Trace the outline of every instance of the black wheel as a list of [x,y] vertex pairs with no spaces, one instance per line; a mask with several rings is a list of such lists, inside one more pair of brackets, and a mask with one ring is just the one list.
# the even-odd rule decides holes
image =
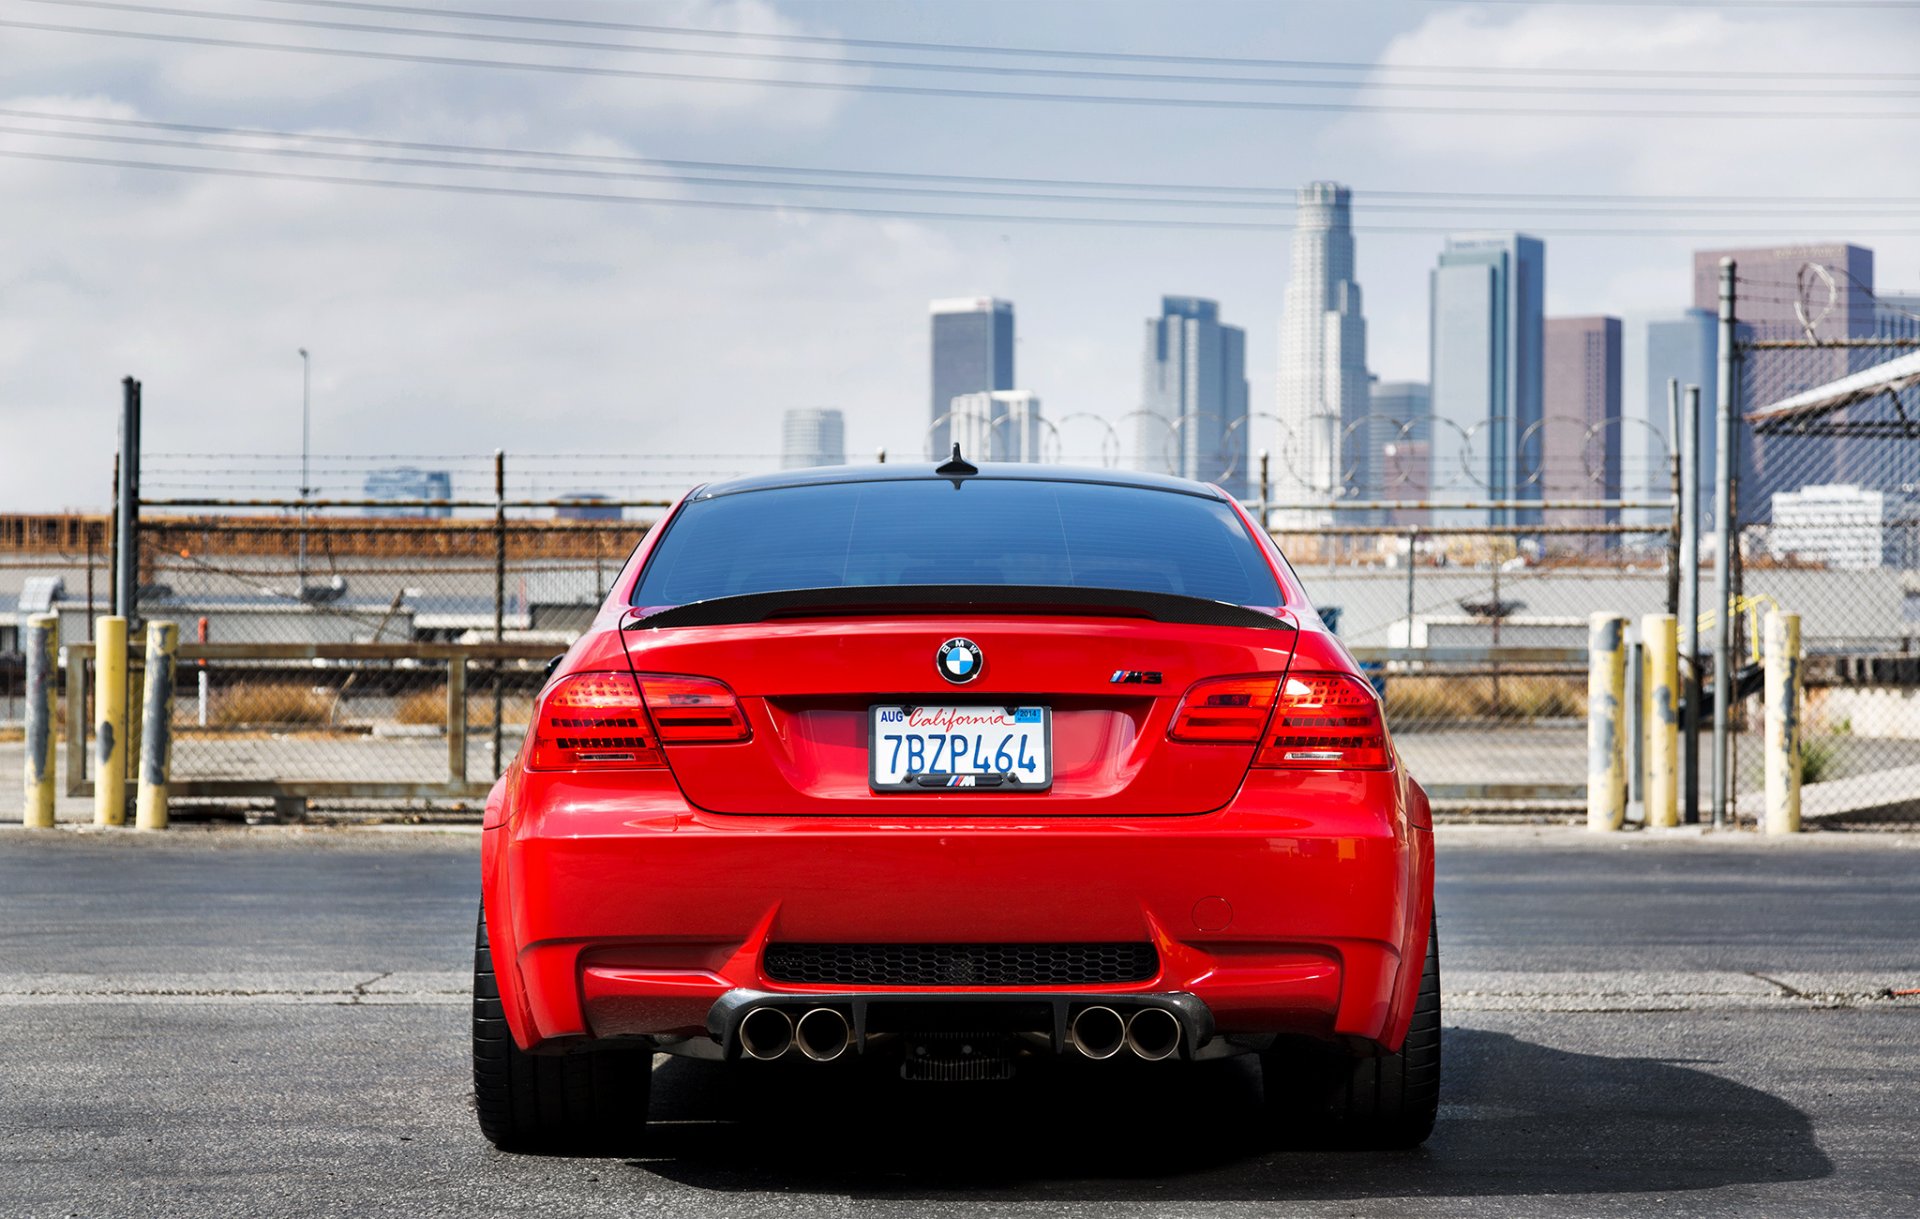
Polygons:
[[1263,1056],[1262,1067],[1268,1108],[1284,1138],[1368,1148],[1406,1148],[1419,1145],[1431,1134],[1437,1114],[1441,1067],[1441,1001],[1436,922],[1431,925],[1418,998],[1406,1039],[1399,1052],[1357,1057],[1322,1045],[1282,1044]]
[[483,1136],[503,1151],[620,1152],[634,1148],[644,1125],[649,1101],[652,1055],[638,1048],[597,1048],[564,1055],[531,1055],[517,1048],[506,1022],[493,969],[483,911],[476,936],[472,1022],[473,1073],[477,1116]]

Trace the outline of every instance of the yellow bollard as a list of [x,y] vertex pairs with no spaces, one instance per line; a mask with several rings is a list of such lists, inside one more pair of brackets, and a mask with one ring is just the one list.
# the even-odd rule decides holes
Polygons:
[[1679,826],[1678,785],[1678,735],[1679,685],[1677,620],[1673,615],[1651,614],[1642,617],[1642,635],[1646,657],[1645,753],[1647,772],[1644,789],[1647,827],[1668,828]]
[[1765,617],[1765,832],[1770,833],[1797,833],[1801,827],[1801,799],[1802,757],[1800,703],[1800,615],[1773,610]]
[[144,690],[145,696],[136,810],[136,829],[163,830],[168,826],[168,788],[170,773],[171,721],[178,630],[176,623],[157,621],[148,625]]
[[55,823],[55,787],[54,783],[57,655],[59,647],[57,615],[47,614],[28,617],[24,641],[26,656],[25,689],[25,737],[23,826],[30,828],[52,828]]
[[127,706],[127,620],[117,615],[98,618],[95,630],[95,710],[96,718],[95,825],[118,826],[125,825],[127,793],[126,782],[128,767],[126,756],[128,723]]
[[1590,616],[1588,714],[1588,828],[1595,831],[1618,831],[1624,824],[1626,797],[1625,742],[1622,733],[1625,687],[1625,618],[1598,611]]

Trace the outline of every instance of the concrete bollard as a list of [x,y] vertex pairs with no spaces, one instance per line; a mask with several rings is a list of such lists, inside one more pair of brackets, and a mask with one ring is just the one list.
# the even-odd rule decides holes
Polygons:
[[58,643],[58,616],[49,614],[30,616],[26,630],[24,799],[22,822],[27,828],[52,828],[55,824],[55,717]]
[[1800,702],[1800,615],[1774,611],[1767,613],[1764,625],[1765,705],[1765,832],[1770,833],[1797,833],[1801,827],[1801,800],[1802,756]]
[[1596,831],[1618,831],[1624,824],[1626,797],[1625,741],[1622,731],[1625,691],[1625,617],[1597,611],[1590,616],[1589,646],[1588,731],[1588,829]]
[[157,621],[148,625],[144,689],[145,697],[136,810],[136,829],[159,830],[167,828],[171,738],[171,720],[178,632],[176,623]]
[[1646,713],[1643,717],[1647,773],[1645,787],[1646,825],[1652,828],[1669,828],[1679,826],[1678,782],[1679,714],[1678,622],[1674,615],[1650,614],[1642,617],[1642,635],[1646,652]]
[[95,824],[99,826],[122,826],[126,821],[127,738],[128,728],[127,701],[127,619],[118,615],[98,618],[95,629],[95,713],[96,717]]

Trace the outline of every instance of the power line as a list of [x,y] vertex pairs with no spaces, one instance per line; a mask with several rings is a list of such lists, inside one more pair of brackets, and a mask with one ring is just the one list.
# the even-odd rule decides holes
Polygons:
[[[0,157],[119,169],[416,191],[420,192],[595,203],[756,212],[812,213],[858,217],[1070,226],[1226,231],[1281,234],[1291,232],[1292,224],[1254,221],[971,212],[943,212],[736,200],[696,199],[550,190],[480,184],[291,173],[235,167],[142,161],[0,148]],[[1734,230],[1715,227],[1699,229],[1671,228],[1542,228],[1534,230],[1548,237],[1776,237],[1800,231],[1789,228]],[[1410,225],[1355,225],[1356,233],[1433,235],[1455,231],[1458,226]],[[1920,236],[1920,228],[1853,230],[1859,236]]]
[[174,33],[101,28],[0,19],[0,28],[167,43],[476,69],[499,69],[597,77],[888,95],[1003,101],[1285,112],[1444,115],[1519,118],[1785,119],[1854,120],[1920,118],[1920,111],[1873,111],[1554,107],[1529,106],[1524,109],[1476,105],[1401,105],[1382,103],[989,90],[858,81],[752,77],[518,60],[483,59],[368,49],[291,44]]
[[[657,35],[956,54],[1303,70],[1533,76],[1569,75],[1626,78],[1667,77],[1675,74],[1665,69],[1542,67],[1503,65],[1395,64],[1354,61],[1246,57],[968,44],[721,29],[444,8],[360,0],[262,0],[266,3],[450,19]],[[1684,75],[1693,78],[1776,80],[1791,79],[1831,79],[1833,72],[1705,69],[1688,67]],[[1845,74],[1849,79],[1920,80],[1920,73],[1862,74],[1849,68]],[[1664,0],[1644,0],[1650,6],[1673,7]]]
[[1610,96],[1687,96],[1711,98],[1875,99],[1920,97],[1920,90],[1895,91],[1867,88],[1781,90],[1778,86],[1718,90],[1674,83],[1630,86],[1468,82],[1464,83],[1316,79],[1151,73],[984,64],[845,58],[671,46],[656,46],[382,25],[131,3],[120,0],[24,0],[28,3],[149,15],[377,35],[467,41],[498,45],[664,56],[687,56],[745,62],[996,76],[1013,76],[1157,85],[1193,85],[1230,88],[1257,87],[1399,91],[1455,94],[1463,92],[1538,95]]
[[[17,108],[0,108],[0,116],[234,137],[285,140],[466,155],[552,159],[572,163],[619,164],[745,173],[775,173],[822,177],[1047,187],[1087,190],[1166,191],[1269,197],[1291,206],[1297,187],[977,175],[640,157],[622,154],[592,154],[546,149],[384,139],[375,137],[186,123]],[[1472,191],[1429,191],[1356,187],[1354,193],[1372,198],[1498,201],[1513,203],[1584,203],[1614,205],[1671,204],[1755,205],[1910,206],[1920,202],[1920,196],[1670,195]]]
[[[572,177],[600,181],[660,181],[692,186],[727,188],[823,190],[856,194],[956,198],[1000,202],[1066,203],[1138,207],[1176,207],[1266,211],[1293,210],[1291,200],[1198,199],[1145,196],[1106,197],[1042,192],[981,191],[952,187],[907,187],[857,183],[815,183],[776,179],[720,178],[665,172],[590,169],[543,165],[505,165],[417,157],[212,143],[205,140],[130,135],[113,132],[56,131],[0,124],[0,134],[258,156],[518,175]],[[1513,214],[1513,204],[1447,201],[1432,203],[1387,202],[1367,205],[1374,212],[1419,214],[1439,212]],[[1635,209],[1639,216],[1725,216],[1737,214],[1768,218],[1769,213],[1753,209],[1711,205],[1687,207],[1666,206]],[[1612,215],[1622,210],[1617,202],[1585,205],[1533,204],[1521,209],[1525,213],[1551,216]],[[1814,209],[1796,209],[1784,215],[1811,215]],[[1883,215],[1889,210],[1881,205],[1865,215]],[[1911,210],[1920,210],[1920,199],[1906,205]]]

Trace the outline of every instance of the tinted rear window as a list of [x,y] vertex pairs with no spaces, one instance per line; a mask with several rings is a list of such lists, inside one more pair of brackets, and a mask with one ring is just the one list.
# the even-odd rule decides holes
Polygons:
[[954,483],[933,479],[832,484],[746,492],[689,503],[672,522],[649,560],[633,603],[648,606],[677,605],[720,597],[802,588],[931,584],[1058,585],[1170,593],[1249,606],[1277,606],[1284,599],[1251,534],[1224,502],[1175,492],[1099,484],[991,479]]

